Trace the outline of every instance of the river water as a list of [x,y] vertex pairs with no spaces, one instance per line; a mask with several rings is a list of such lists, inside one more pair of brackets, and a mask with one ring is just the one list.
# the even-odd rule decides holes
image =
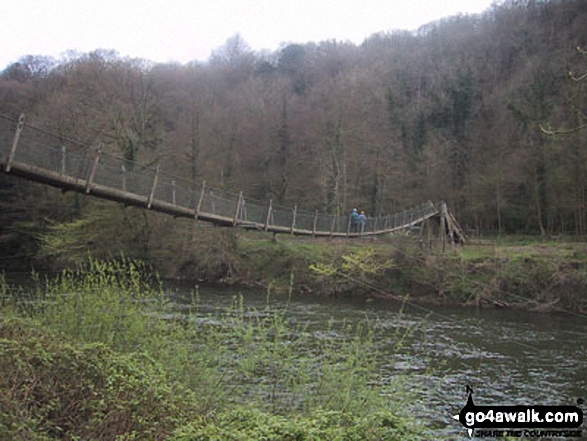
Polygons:
[[[336,330],[338,325],[352,323],[368,318],[376,329],[377,344],[382,355],[379,374],[382,382],[401,373],[407,373],[417,392],[419,402],[415,407],[426,424],[451,437],[467,439],[465,430],[451,416],[458,413],[467,401],[466,384],[473,388],[475,405],[576,405],[578,399],[587,400],[587,316],[569,313],[541,314],[499,309],[406,305],[361,299],[322,298],[306,295],[293,296],[288,302],[285,296],[273,295],[268,299],[272,308],[286,308],[292,320],[316,331],[326,330],[330,322]],[[199,288],[199,314],[212,314],[223,311],[231,305],[235,295],[242,294],[246,308],[264,309],[268,301],[266,292],[238,291],[230,289]],[[182,289],[175,288],[174,298],[182,299]],[[397,334],[404,336],[402,347],[397,347]],[[587,406],[582,405],[585,414]]]

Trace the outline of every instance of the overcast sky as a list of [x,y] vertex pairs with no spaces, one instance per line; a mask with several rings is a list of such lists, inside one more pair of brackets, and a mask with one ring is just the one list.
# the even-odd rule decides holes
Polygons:
[[114,49],[123,56],[142,58],[158,62],[178,61],[182,64],[192,60],[204,61],[230,37],[237,33],[255,50],[275,50],[283,43],[303,43],[334,39],[359,44],[373,33],[397,29],[414,30],[422,25],[441,18],[462,13],[479,13],[491,6],[493,0],[0,0],[0,70],[25,55],[48,55],[58,58],[67,50],[86,52],[98,49]]

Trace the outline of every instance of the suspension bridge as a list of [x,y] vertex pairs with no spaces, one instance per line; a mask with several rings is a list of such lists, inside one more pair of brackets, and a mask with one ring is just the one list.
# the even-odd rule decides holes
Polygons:
[[183,218],[188,218],[226,227],[236,227],[278,233],[319,237],[339,237],[350,238],[382,235],[400,231],[423,223],[430,219],[438,219],[443,238],[462,243],[466,238],[455,218],[447,209],[445,203],[428,202],[393,215],[370,217],[365,225],[359,228],[352,224],[350,216],[335,216],[301,210],[296,206],[291,208],[274,205],[272,201],[265,202],[249,199],[243,192],[233,193],[208,186],[205,180],[199,185],[166,173],[158,166],[147,166],[106,153],[101,145],[92,148],[26,123],[23,114],[18,120],[0,114],[0,168],[2,172],[69,191],[73,191]]

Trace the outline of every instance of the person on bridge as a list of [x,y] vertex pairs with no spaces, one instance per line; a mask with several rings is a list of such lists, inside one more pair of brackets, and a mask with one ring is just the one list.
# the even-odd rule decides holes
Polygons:
[[363,233],[367,222],[367,218],[364,211],[360,211],[362,212],[358,215],[358,221],[361,234],[362,233]]
[[353,208],[353,209],[351,213],[350,220],[351,232],[357,232],[358,230],[359,220],[359,216],[358,212],[356,208]]

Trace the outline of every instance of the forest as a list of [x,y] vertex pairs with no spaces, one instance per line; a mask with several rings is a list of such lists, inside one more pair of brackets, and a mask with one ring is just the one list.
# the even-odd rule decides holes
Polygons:
[[[522,234],[584,236],[587,232],[587,169],[585,73],[587,69],[587,2],[580,0],[507,0],[478,15],[452,16],[422,27],[415,32],[399,31],[376,33],[359,45],[337,40],[285,45],[275,52],[254,52],[238,33],[230,38],[205,62],[166,64],[122,57],[113,49],[98,49],[89,53],[66,53],[59,59],[29,54],[0,73],[0,114],[16,118],[24,112],[27,123],[75,141],[93,150],[101,142],[107,152],[132,161],[159,166],[179,177],[234,192],[243,191],[247,198],[343,216],[357,206],[370,216],[391,214],[427,201],[444,201],[470,235]],[[194,224],[130,209],[30,183],[2,174],[0,178],[0,251],[3,260],[66,259],[86,252],[89,244],[110,253],[113,245],[131,255],[153,258],[166,252],[197,252],[182,240]]]

